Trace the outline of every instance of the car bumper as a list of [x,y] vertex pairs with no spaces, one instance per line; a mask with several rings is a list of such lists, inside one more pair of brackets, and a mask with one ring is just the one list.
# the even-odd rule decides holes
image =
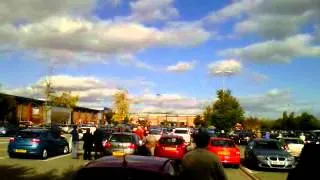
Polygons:
[[[33,155],[37,156],[42,154],[41,149],[41,147],[40,146],[34,147],[17,146],[16,146],[12,147],[8,147],[8,153],[11,154],[27,155]],[[19,150],[25,150],[25,152],[19,152]]]
[[239,165],[240,163],[240,156],[236,157],[225,156],[221,157],[221,155],[219,158],[222,164],[231,165]]
[[275,169],[291,169],[295,168],[296,163],[293,161],[285,161],[284,164],[278,165],[272,164],[271,161],[258,161],[258,167],[262,168]]

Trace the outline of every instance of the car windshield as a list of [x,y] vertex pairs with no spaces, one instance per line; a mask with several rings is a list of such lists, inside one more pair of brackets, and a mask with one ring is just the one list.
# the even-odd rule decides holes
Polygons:
[[189,132],[186,130],[182,130],[178,129],[174,131],[174,133],[181,134],[187,134]]
[[39,132],[33,132],[21,131],[17,133],[16,137],[21,138],[36,138],[40,137],[41,133]]
[[264,149],[277,150],[281,149],[280,144],[276,141],[257,141],[255,144],[254,148],[257,149]]
[[132,142],[133,138],[133,136],[129,135],[116,134],[112,134],[109,140],[111,142],[120,142],[125,143]]
[[212,146],[223,147],[235,147],[235,143],[233,141],[229,140],[212,140],[211,143]]
[[161,130],[153,129],[148,132],[151,134],[156,135],[160,135],[162,131]]
[[178,145],[184,143],[184,140],[181,138],[161,138],[159,141],[160,144],[169,145]]

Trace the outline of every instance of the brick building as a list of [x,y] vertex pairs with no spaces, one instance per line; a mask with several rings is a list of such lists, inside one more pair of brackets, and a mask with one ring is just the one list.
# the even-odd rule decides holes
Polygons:
[[98,110],[82,107],[76,107],[71,111],[64,107],[46,107],[45,101],[41,100],[6,94],[0,93],[0,100],[1,108],[6,107],[12,107],[12,108],[0,111],[0,121],[7,121],[14,124],[23,121],[29,121],[35,124],[58,123],[73,123],[78,124],[82,123],[105,124],[105,113],[107,108],[104,110]]
[[157,126],[155,125],[171,124],[172,126],[176,125],[177,126],[194,126],[194,124],[193,122],[196,116],[196,115],[179,114],[159,113],[133,113],[130,115],[130,119],[134,122],[132,123],[138,123],[139,120],[143,120],[147,121],[152,125]]

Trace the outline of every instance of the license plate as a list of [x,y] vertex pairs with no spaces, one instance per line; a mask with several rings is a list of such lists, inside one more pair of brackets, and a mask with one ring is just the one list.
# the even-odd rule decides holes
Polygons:
[[124,152],[120,152],[116,151],[117,152],[113,152],[112,155],[115,156],[124,156],[126,154]]
[[20,149],[16,149],[15,152],[18,153],[26,153],[27,151],[28,150]]
[[177,149],[175,148],[169,147],[165,147],[164,149],[169,151],[173,151]]
[[285,163],[286,162],[278,161],[271,161],[271,164],[274,165],[284,165]]
[[217,153],[219,154],[217,155],[229,156],[230,154],[230,152],[226,151],[221,151]]

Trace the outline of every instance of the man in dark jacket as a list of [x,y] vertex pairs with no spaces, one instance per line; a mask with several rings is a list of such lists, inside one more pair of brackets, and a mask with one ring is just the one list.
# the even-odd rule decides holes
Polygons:
[[195,134],[194,140],[196,144],[196,149],[189,152],[183,157],[182,161],[182,165],[183,169],[182,176],[184,179],[193,180],[226,180],[227,178],[222,165],[218,157],[206,149],[208,145],[210,140],[210,135],[206,132],[200,131],[199,133]]
[[83,139],[84,143],[83,146],[84,152],[83,159],[86,160],[91,160],[91,154],[93,146],[93,136],[90,132],[90,131],[89,127],[86,131],[87,132],[83,135]]
[[102,130],[100,129],[96,129],[96,131],[94,133],[93,137],[94,137],[95,153],[94,158],[97,159],[100,157],[102,157],[104,154],[103,142],[104,134]]

